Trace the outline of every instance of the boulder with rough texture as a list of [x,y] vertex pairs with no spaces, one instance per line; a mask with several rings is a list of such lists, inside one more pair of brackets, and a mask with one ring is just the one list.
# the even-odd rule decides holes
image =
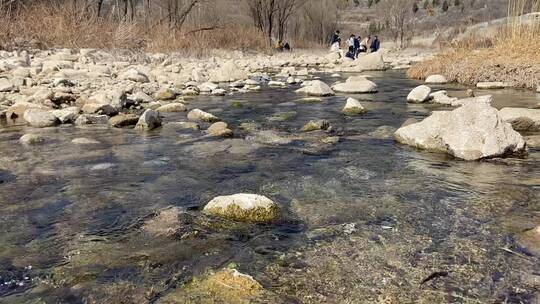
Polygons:
[[232,82],[238,80],[242,80],[248,78],[248,73],[244,69],[239,67],[234,61],[227,61],[220,67],[216,70],[210,73],[210,82]]
[[109,119],[110,118],[106,115],[90,114],[82,114],[76,119],[75,124],[76,126],[91,125],[95,124],[98,125],[107,124]]
[[119,75],[119,78],[125,80],[129,80],[134,82],[143,83],[148,83],[149,81],[148,77],[143,73],[133,68],[126,71]]
[[185,105],[181,103],[170,103],[161,106],[156,109],[156,111],[161,112],[182,112],[187,111],[187,109]]
[[445,84],[447,83],[447,79],[442,75],[431,75],[426,78],[425,82],[429,84]]
[[468,103],[452,111],[433,112],[431,116],[420,122],[399,128],[394,135],[398,142],[419,148],[439,152],[444,152],[459,158],[467,160],[476,160],[486,158],[500,157],[523,153],[526,148],[525,142],[520,134],[513,130],[510,124],[504,122],[498,110],[485,103]]
[[356,60],[351,62],[351,65],[353,65],[352,71],[377,71],[385,69],[385,65],[383,57],[381,52],[375,52],[371,53],[358,56],[360,57]]
[[536,89],[536,92],[539,93],[540,93],[540,85],[538,85]]
[[413,103],[422,103],[427,101],[431,92],[431,88],[425,85],[421,85],[413,89],[409,94],[407,98],[407,101]]
[[489,105],[491,105],[493,99],[491,95],[482,95],[484,96],[471,97],[462,99],[458,99],[452,102],[452,106],[462,106],[468,104],[476,104],[481,103]]
[[158,112],[150,109],[147,109],[141,116],[138,121],[135,127],[135,129],[140,130],[152,130],[161,126],[162,123],[161,118]]
[[[126,106],[127,100],[126,93],[122,90],[116,89],[114,90],[108,90],[100,91],[92,95],[85,104],[91,104],[104,105],[108,105],[113,108],[117,111],[119,111]],[[83,109],[84,112],[84,106]]]
[[133,126],[137,124],[139,120],[138,116],[134,114],[120,114],[110,118],[108,122],[112,127],[120,128],[129,126]]
[[39,109],[29,109],[25,111],[23,116],[24,120],[34,127],[39,127],[39,128],[55,126],[60,123],[56,116],[50,111]]
[[48,107],[38,104],[36,104],[28,102],[20,101],[22,102],[17,102],[11,106],[6,110],[6,118],[10,119],[14,119],[19,118],[23,116],[25,111],[29,109],[40,109],[45,110],[49,109]]
[[369,80],[365,79],[360,81],[340,83],[333,86],[332,88],[335,92],[346,93],[356,94],[361,93],[377,93],[378,89],[376,84]]
[[342,113],[346,114],[347,115],[356,115],[366,113],[367,111],[360,103],[359,101],[353,98],[348,98],[346,102],[346,104],[342,111]]
[[209,135],[217,137],[232,137],[233,135],[233,131],[229,129],[227,124],[224,122],[218,122],[214,123],[209,127],[207,131]]
[[305,87],[301,88],[296,91],[297,93],[306,94],[309,96],[331,96],[335,95],[335,92],[325,83],[319,80],[313,80],[315,81],[310,81]]
[[435,103],[447,105],[451,105],[459,99],[454,97],[450,97],[447,95],[447,91],[441,90],[443,91],[438,91],[430,94],[429,96],[433,103]]
[[500,114],[503,120],[513,125],[514,130],[521,131],[540,131],[540,109],[516,108],[504,108],[500,110]]
[[80,111],[81,110],[77,107],[68,107],[66,108],[52,111],[52,114],[57,117],[60,122],[63,123],[73,123],[78,118]]
[[189,120],[196,121],[200,121],[207,122],[211,123],[219,121],[219,118],[218,118],[212,114],[203,111],[199,109],[194,109],[189,112],[188,113],[187,117]]
[[501,82],[481,82],[477,83],[476,87],[482,89],[502,89],[506,87],[505,83]]
[[24,134],[24,135],[20,137],[19,142],[24,145],[31,145],[40,144],[44,142],[46,140],[41,135],[35,134]]
[[7,92],[11,91],[15,89],[15,86],[6,78],[0,78],[0,92]]
[[276,220],[279,216],[280,210],[277,204],[268,198],[267,197],[255,194],[245,194],[244,193],[225,196],[218,196],[211,200],[204,208],[205,213],[240,221],[257,222],[270,222]]
[[163,88],[165,89],[160,89],[157,93],[156,91],[155,98],[157,100],[172,100],[176,98],[176,94],[171,90],[167,88]]

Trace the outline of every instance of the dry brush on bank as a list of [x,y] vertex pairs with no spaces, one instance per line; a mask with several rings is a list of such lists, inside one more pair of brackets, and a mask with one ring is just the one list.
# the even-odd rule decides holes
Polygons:
[[540,12],[540,1],[512,0],[509,5],[509,12],[508,25],[500,30],[498,34],[492,37],[473,36],[450,45],[451,50],[445,52],[429,60],[419,63],[408,70],[407,75],[412,78],[424,79],[430,75],[437,74],[442,74],[450,81],[473,85],[479,82],[490,81],[498,81],[503,82],[513,87],[535,89],[540,83],[540,14],[537,15],[533,22],[525,23],[523,17],[527,11]]
[[292,42],[294,47],[311,46],[324,43],[337,26],[338,12],[342,0],[236,0],[101,0],[97,1],[83,0],[40,0],[36,1],[18,0],[0,0],[0,49],[9,49],[35,47],[40,48],[96,48],[139,49],[147,51],[169,51],[186,50],[204,53],[208,49],[261,50],[268,49],[272,43],[281,40]]

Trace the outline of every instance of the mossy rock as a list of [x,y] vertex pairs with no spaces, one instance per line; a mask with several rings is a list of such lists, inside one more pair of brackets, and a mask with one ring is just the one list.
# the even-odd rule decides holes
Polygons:
[[230,219],[239,221],[265,223],[273,221],[279,218],[280,212],[278,205],[266,197],[254,194],[236,194],[234,195],[217,197],[212,200],[205,206],[204,211],[205,213]]

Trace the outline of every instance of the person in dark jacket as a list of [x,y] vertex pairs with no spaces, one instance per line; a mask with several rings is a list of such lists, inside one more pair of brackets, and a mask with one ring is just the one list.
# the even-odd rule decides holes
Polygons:
[[332,35],[331,42],[330,44],[333,45],[336,43],[340,43],[341,41],[340,35],[340,31],[338,30]]
[[371,44],[370,48],[371,52],[377,52],[380,48],[380,42],[377,36],[375,36],[371,43]]
[[349,58],[353,60],[355,60],[355,56],[356,56],[354,49],[354,46],[350,45],[352,46],[349,46],[349,49],[345,56],[345,57]]
[[360,43],[361,37],[359,35],[354,38],[354,48],[355,58],[357,58],[360,51]]

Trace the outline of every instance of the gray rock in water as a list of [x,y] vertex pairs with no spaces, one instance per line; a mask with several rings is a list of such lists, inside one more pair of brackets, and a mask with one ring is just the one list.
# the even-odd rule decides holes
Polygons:
[[187,111],[187,109],[185,105],[181,103],[169,103],[171,104],[166,104],[161,106],[156,109],[157,112],[182,112]]
[[152,130],[161,126],[162,122],[158,112],[155,111],[150,109],[147,109],[141,116],[138,121],[135,127],[135,129],[140,130]]
[[45,140],[45,138],[40,135],[36,134],[24,134],[19,140],[21,144],[28,145],[42,144]]
[[441,90],[443,91],[438,91],[430,94],[429,96],[431,100],[435,103],[447,105],[451,105],[459,99],[457,98],[450,97],[447,95],[447,91]]
[[398,142],[419,148],[439,152],[444,152],[459,158],[467,160],[475,160],[486,158],[500,157],[523,153],[526,149],[525,142],[520,134],[513,130],[510,124],[504,122],[499,112],[488,104],[482,103],[468,103],[459,108],[452,111],[436,112],[421,122],[398,129],[395,134],[395,138]]
[[200,130],[200,126],[196,123],[192,122],[170,122],[163,125],[164,128],[183,129]]
[[513,125],[514,130],[521,131],[540,131],[540,109],[516,108],[504,108],[500,110],[500,114],[503,120]]
[[335,92],[325,83],[319,80],[313,80],[315,81],[310,81],[305,87],[301,88],[295,92],[302,94],[306,94],[309,96],[334,96]]
[[350,82],[340,83],[333,86],[332,89],[337,92],[344,93],[358,94],[361,93],[377,93],[378,89],[376,84],[369,80],[365,79],[363,80],[354,82]]
[[226,196],[219,196],[208,202],[204,208],[205,213],[227,218],[240,221],[255,222],[270,222],[279,218],[280,213],[280,209],[278,205],[267,197],[259,195],[242,193]]
[[425,85],[421,85],[413,89],[409,94],[407,98],[407,101],[413,103],[422,103],[427,101],[431,92],[431,88]]
[[218,122],[214,123],[209,127],[207,131],[209,135],[217,137],[232,137],[233,135],[233,131],[229,129],[227,124],[224,122]]
[[256,131],[251,135],[246,137],[246,140],[249,141],[261,144],[274,145],[286,145],[291,143],[292,139],[284,136],[275,131],[271,130],[265,130],[261,131]]
[[189,120],[196,121],[200,121],[207,122],[211,123],[219,121],[219,118],[218,118],[212,114],[203,111],[199,109],[193,109],[188,113],[187,117]]
[[139,120],[138,116],[134,114],[119,114],[109,119],[108,123],[113,127],[120,128],[129,126],[133,126],[137,124]]
[[362,114],[368,112],[360,103],[359,101],[353,98],[348,98],[345,106],[342,110],[342,114],[343,113],[347,115],[355,115]]
[[41,109],[29,109],[25,111],[23,116],[24,120],[34,127],[39,127],[39,128],[55,126],[60,123],[56,116],[51,113],[50,111],[46,111]]

